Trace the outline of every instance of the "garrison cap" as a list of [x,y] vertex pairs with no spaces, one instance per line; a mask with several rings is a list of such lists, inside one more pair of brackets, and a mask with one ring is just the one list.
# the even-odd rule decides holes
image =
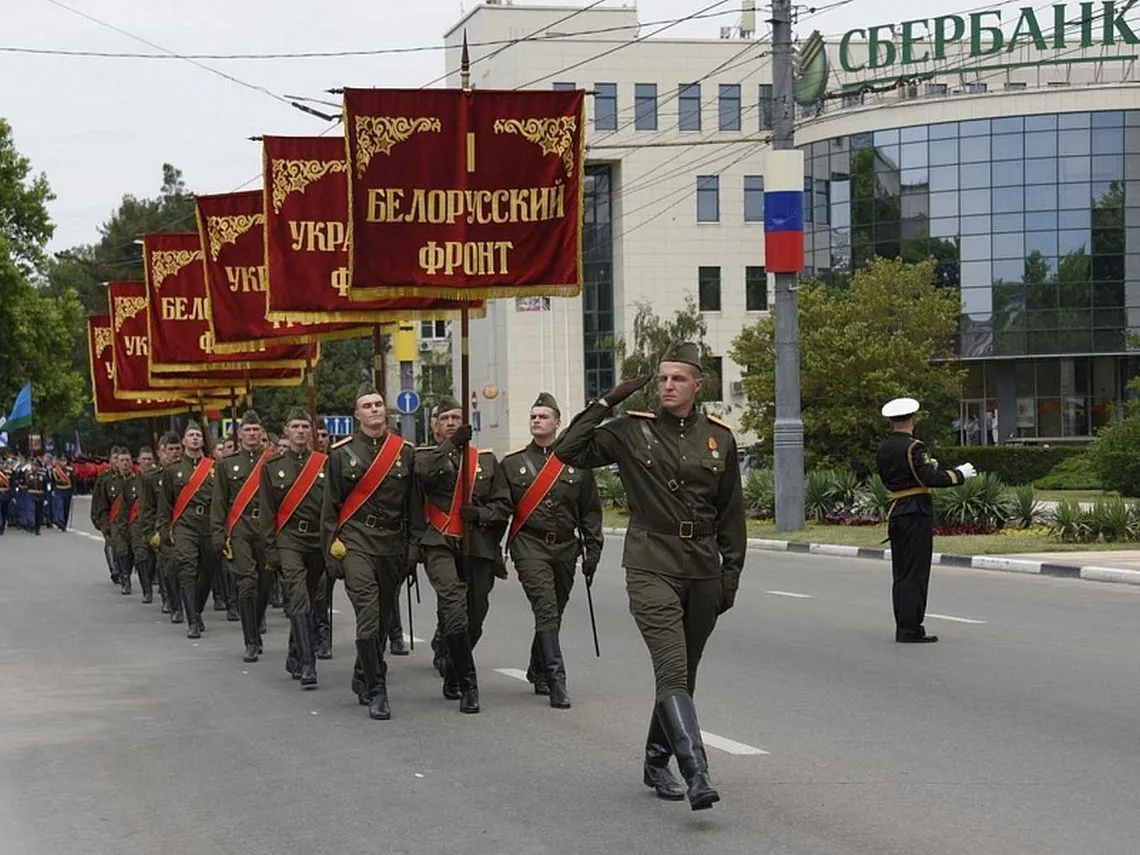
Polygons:
[[356,392],[354,402],[365,396],[374,395],[380,396],[383,402],[383,398],[380,393],[372,382],[366,382],[359,386]]
[[193,430],[203,433],[202,427],[194,420],[189,420],[186,425],[183,432],[183,437],[187,433]]
[[328,427],[326,419],[322,417],[318,417],[314,426],[316,430],[320,431],[321,430],[328,431]]
[[267,433],[267,440],[269,444],[277,444],[281,441],[279,435],[272,433]]
[[172,431],[168,431],[162,435],[159,444],[164,446],[169,445],[174,445],[181,444],[178,435]]
[[443,396],[437,402],[432,412],[432,416],[438,416],[443,413],[455,410],[462,410],[461,404],[452,396]]
[[243,428],[249,426],[261,426],[262,424],[259,415],[253,410],[247,410],[242,417],[241,426]]
[[693,342],[676,342],[669,347],[661,358],[661,362],[675,362],[688,364],[694,367],[699,371],[703,371],[698,347]]
[[287,413],[283,424],[288,425],[290,422],[297,421],[311,422],[309,414],[301,408],[297,407],[292,407]]
[[531,407],[544,407],[552,409],[560,419],[560,409],[554,396],[547,392],[541,392]]
[[145,445],[140,448],[138,452],[140,456],[144,454],[149,454],[154,455],[153,449],[149,446]]
[[906,397],[893,399],[883,406],[881,412],[883,417],[892,420],[902,420],[908,418],[918,412],[920,408],[920,403],[915,399]]

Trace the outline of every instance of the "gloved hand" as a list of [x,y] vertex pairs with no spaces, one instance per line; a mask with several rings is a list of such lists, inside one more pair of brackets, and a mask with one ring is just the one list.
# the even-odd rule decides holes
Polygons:
[[718,615],[723,614],[734,606],[737,590],[736,588],[731,588],[725,587],[722,591],[722,599],[718,611]]
[[598,562],[596,559],[592,560],[583,559],[582,568],[582,572],[588,587],[592,586],[592,583],[598,567]]
[[652,379],[652,375],[647,375],[623,381],[608,391],[602,396],[604,400],[610,407],[614,407],[642,388]]
[[460,514],[463,521],[468,523],[477,524],[480,519],[480,515],[479,508],[472,505],[466,505],[461,508]]
[[962,475],[964,479],[968,479],[974,477],[977,473],[973,463],[967,462],[955,468]]
[[451,438],[452,443],[457,447],[461,447],[465,446],[470,442],[473,435],[473,430],[471,424],[464,424],[459,426]]

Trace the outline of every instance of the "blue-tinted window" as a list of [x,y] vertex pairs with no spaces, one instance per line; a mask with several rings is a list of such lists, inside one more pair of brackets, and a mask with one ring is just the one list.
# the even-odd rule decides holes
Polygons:
[[1092,175],[1091,160],[1090,156],[1071,156],[1058,158],[1059,170],[1059,178],[1060,182],[1086,181],[1090,180]]
[[691,83],[689,84],[680,84],[678,90],[678,125],[680,131],[701,131],[701,120],[700,83]]
[[552,89],[556,91],[571,91],[576,88],[576,84],[573,82],[554,82],[552,85]]
[[995,161],[992,165],[993,185],[1001,187],[1025,184],[1025,162],[1021,160],[1009,160],[1007,161]]
[[1057,116],[1052,114],[1047,115],[1038,115],[1025,117],[1025,131],[1043,131],[1056,130],[1058,126]]
[[737,84],[719,84],[719,131],[741,131],[741,86]]
[[658,117],[657,84],[637,83],[635,87],[635,129],[639,131],[654,131],[658,129]]
[[1039,186],[1027,186],[1025,193],[1025,206],[1027,211],[1056,211],[1058,198],[1057,185],[1041,185]]
[[1089,113],[1065,113],[1057,115],[1058,128],[1064,130],[1064,129],[1087,128],[1091,127],[1091,118]]
[[963,189],[973,189],[989,187],[991,183],[991,167],[989,163],[963,163],[959,168],[959,186]]
[[1025,155],[1030,158],[1055,156],[1057,152],[1058,139],[1056,133],[1052,131],[1043,131],[1025,134]]
[[770,130],[773,125],[773,119],[774,115],[773,106],[773,93],[771,84],[760,84],[758,88],[758,124],[759,130]]
[[[952,165],[948,166],[936,166],[932,167],[928,170],[929,188],[932,192],[947,190],[953,190],[958,188],[958,167]],[[945,162],[936,159],[935,163]]]
[[1124,179],[1124,158],[1123,154],[1097,156],[1092,158],[1092,180],[1109,182]]
[[763,176],[747,175],[743,178],[744,186],[744,222],[764,222],[764,181]]
[[613,83],[595,83],[594,109],[595,113],[595,129],[600,130],[616,130],[618,109],[617,100],[617,86]]
[[1025,179],[1027,184],[1055,184],[1057,180],[1057,160],[1054,156],[1047,158],[1027,159],[1025,169]]
[[1025,150],[1024,145],[1024,136],[1018,132],[1017,134],[1011,134],[995,135],[992,140],[992,156],[995,161],[1004,161],[1023,158]]
[[925,167],[928,163],[928,145],[925,141],[916,143],[905,143],[901,145],[900,154],[901,166],[905,168],[920,167]]
[[955,138],[953,139],[930,141],[929,155],[931,163],[938,164],[954,164],[958,162],[959,148],[959,141]]
[[928,135],[930,140],[956,139],[958,136],[958,123],[947,123],[928,126]]
[[987,136],[964,138],[960,140],[960,161],[965,162],[973,162],[988,161],[991,157],[991,138]]
[[719,222],[719,176],[697,176],[697,222]]
[[1089,131],[1085,128],[1075,130],[1066,130],[1058,132],[1058,147],[1060,155],[1088,155],[1091,150],[1091,140]]
[[959,137],[988,136],[990,133],[990,121],[984,119],[959,123]]

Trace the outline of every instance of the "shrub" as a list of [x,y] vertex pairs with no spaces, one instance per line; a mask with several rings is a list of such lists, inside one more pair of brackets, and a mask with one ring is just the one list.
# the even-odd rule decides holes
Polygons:
[[1013,489],[1012,500],[1012,514],[1010,521],[1015,522],[1022,528],[1029,528],[1041,522],[1043,518],[1042,504],[1036,500],[1033,486],[1023,485]]
[[1092,513],[1085,511],[1077,501],[1072,499],[1067,499],[1058,503],[1054,510],[1049,516],[1049,527],[1052,534],[1059,537],[1063,543],[1081,543],[1090,542],[1096,539],[1098,532]]
[[1125,496],[1140,497],[1140,416],[1133,416],[1102,428],[1097,440],[1087,451],[1093,469],[1106,489],[1114,490]]
[[1119,496],[1108,499],[1098,500],[1092,508],[1091,518],[1094,540],[1098,533],[1108,543],[1135,540],[1137,536],[1137,518],[1131,507]]
[[1057,464],[1050,473],[1034,482],[1034,486],[1040,489],[1059,490],[1103,490],[1103,484],[1094,467],[1092,457],[1089,453],[1083,452],[1071,456]]
[[1028,484],[1046,476],[1062,461],[1081,452],[1082,448],[1069,446],[1051,447],[1020,445],[944,447],[933,452],[942,468],[953,468],[967,461],[972,462],[981,473],[991,473],[1001,479],[1005,484],[1016,485]]
[[878,474],[874,474],[867,481],[859,493],[856,504],[856,509],[861,513],[880,520],[884,519],[889,511],[892,502],[889,490]]
[[756,469],[751,472],[743,488],[743,493],[746,510],[751,516],[762,518],[769,518],[775,515],[775,479],[774,472],[769,469]]
[[603,506],[624,509],[626,505],[626,493],[624,484],[615,470],[611,468],[601,468],[594,471],[600,498]]
[[829,470],[817,470],[809,473],[805,482],[804,492],[805,508],[805,516],[816,521],[822,521],[833,514],[839,503],[835,495],[834,474]]
[[996,475],[985,473],[953,488],[934,490],[933,497],[936,525],[953,526],[973,525],[1000,528],[1015,514],[1014,500],[1005,484]]

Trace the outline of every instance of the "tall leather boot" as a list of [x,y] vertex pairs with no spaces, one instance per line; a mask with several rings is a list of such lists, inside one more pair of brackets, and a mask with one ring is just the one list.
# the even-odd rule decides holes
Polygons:
[[459,681],[460,697],[460,712],[468,714],[480,713],[480,702],[476,669],[470,642],[466,633],[446,636],[451,662]]
[[[287,651],[285,668],[293,680],[300,680],[302,672],[301,661],[297,639],[297,635],[292,625],[294,618],[291,616],[291,627],[287,644]],[[302,616],[310,628],[309,638],[312,639],[312,627],[307,615]]]
[[711,808],[720,798],[709,777],[708,764],[693,701],[688,695],[671,695],[657,704],[657,714],[688,787],[687,793],[692,811]]
[[446,644],[437,622],[437,628],[430,643],[433,653],[433,665],[440,677],[446,681],[447,675],[447,670],[448,656]]
[[655,708],[652,713],[646,743],[643,776],[643,781],[646,786],[654,789],[658,798],[674,801],[679,801],[685,798],[686,790],[670,771],[668,765],[672,753]]
[[409,656],[410,652],[404,638],[399,602],[397,598],[393,605],[388,634],[388,646],[392,656]]
[[137,569],[142,590],[142,604],[153,604],[153,570],[150,562],[142,562]]
[[[442,693],[446,700],[459,700],[462,695],[459,682],[458,673],[455,667],[454,661],[451,655],[446,651],[442,653],[443,675]],[[444,641],[446,645],[446,638]]]
[[223,584],[226,607],[226,620],[230,622],[238,622],[240,618],[237,601],[236,579],[232,573],[223,573]]
[[119,570],[120,591],[121,595],[128,596],[132,593],[132,569],[129,557],[124,557],[118,560]]
[[537,631],[533,636],[529,663],[526,676],[528,681],[532,684],[536,695],[549,695],[550,691],[540,649]]
[[558,709],[571,709],[571,701],[566,689],[566,678],[564,664],[557,630],[545,630],[536,634],[545,670],[549,692],[549,706]]
[[316,617],[317,630],[316,641],[316,656],[318,659],[329,660],[333,658],[332,649],[332,629],[330,613],[325,611]]
[[369,717],[375,720],[386,720],[390,718],[390,711],[386,691],[386,680],[382,685],[381,678],[382,661],[379,655],[379,643],[376,637],[356,639],[357,653],[363,670],[364,696],[369,702]]
[[274,573],[269,593],[268,605],[275,608],[284,608],[284,600],[282,595],[280,574]]
[[238,600],[238,609],[242,627],[245,646],[243,661],[247,663],[257,662],[259,658],[260,637],[258,633],[257,618],[257,607],[256,600],[252,598],[243,598]]
[[184,620],[184,605],[181,590],[181,586],[177,574],[177,568],[173,566],[169,568],[168,582],[169,588],[168,595],[171,606],[171,624],[181,624]]
[[105,541],[104,553],[110,572],[110,577],[113,584],[120,585],[119,574],[119,569],[118,564],[115,558],[113,548],[110,543]]
[[317,687],[317,679],[311,622],[308,614],[298,614],[291,617],[292,635],[295,644],[300,665],[300,684],[303,689],[312,689]]
[[187,625],[187,639],[197,639],[201,637],[197,607],[197,590],[195,585],[181,585],[181,597]]

